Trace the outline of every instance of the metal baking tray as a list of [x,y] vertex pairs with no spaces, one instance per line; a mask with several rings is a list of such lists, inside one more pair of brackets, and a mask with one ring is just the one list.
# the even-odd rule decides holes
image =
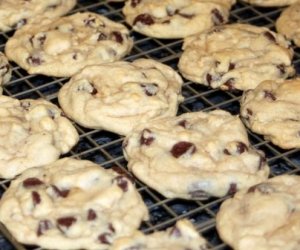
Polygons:
[[[136,185],[149,209],[151,216],[149,221],[142,224],[141,229],[147,233],[164,229],[172,225],[181,218],[188,218],[195,224],[197,228],[207,239],[212,250],[220,249],[229,250],[230,248],[220,240],[215,227],[215,217],[220,205],[226,198],[212,198],[206,201],[189,201],[178,199],[166,199],[156,192],[136,180]],[[115,166],[126,171],[126,161],[123,156],[121,145],[124,138],[110,132],[86,129],[77,125],[75,125],[80,135],[80,141],[67,156],[90,160],[108,168]],[[202,110],[212,110],[218,108],[224,109],[238,115],[240,94],[215,90],[185,80],[182,93],[186,99],[180,106],[178,114]],[[26,98],[44,98],[57,104],[57,93],[60,88],[68,79],[48,77],[37,75],[30,75],[13,63],[13,76],[10,84],[4,88],[4,94],[21,99]],[[161,40],[151,38],[132,32],[135,43],[132,52],[124,59],[129,61],[139,58],[152,58],[177,69],[177,63],[181,53],[182,40]],[[260,136],[248,131],[251,143],[257,148],[263,150],[266,154],[268,162],[271,168],[271,176],[283,174],[300,174],[300,154],[298,149],[283,150],[266,141]],[[233,7],[230,17],[230,23],[239,22],[268,27],[274,30],[274,23],[283,8],[261,8],[251,6],[241,1],[237,1],[237,4]],[[92,0],[78,0],[78,4],[72,12],[85,11],[90,11],[102,14],[115,21],[125,23],[121,10],[124,4],[119,2]],[[0,250],[36,250],[41,249],[33,246],[25,246],[16,242],[1,225],[0,230]],[[0,33],[0,51],[4,50],[5,43],[14,31],[6,33]],[[300,49],[295,48],[294,62],[298,75],[300,72]],[[5,190],[10,182],[0,180],[0,196]]]

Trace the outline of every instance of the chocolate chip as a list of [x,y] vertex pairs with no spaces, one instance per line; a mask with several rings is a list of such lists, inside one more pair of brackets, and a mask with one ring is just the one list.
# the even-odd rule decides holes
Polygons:
[[37,205],[41,203],[41,199],[39,193],[35,191],[32,191],[31,195],[32,193],[32,199],[34,207]]
[[107,38],[107,35],[101,32],[102,33],[99,33],[97,40],[98,41],[107,40],[108,36]]
[[215,8],[216,9],[214,9],[211,11],[212,15],[212,20],[214,24],[215,25],[219,25],[224,23],[224,18],[219,10]]
[[182,128],[187,128],[187,124],[188,124],[186,120],[182,120],[178,122],[178,125],[184,127]]
[[235,69],[235,64],[233,63],[229,63],[229,66],[228,71]]
[[253,111],[251,109],[247,108],[246,111],[248,115],[252,116],[253,115]]
[[225,82],[222,84],[227,87],[225,88],[228,89],[230,91],[231,91],[235,90],[234,83],[235,82],[234,78],[230,78]]
[[97,214],[96,213],[93,209],[89,209],[88,212],[87,219],[88,221],[92,221],[96,219],[97,218]]
[[286,72],[286,66],[284,64],[280,64],[276,66],[278,69],[281,75],[284,75]]
[[83,21],[86,26],[93,27],[94,26],[96,22],[96,18],[94,17],[89,16],[89,18],[83,20]]
[[51,186],[56,195],[60,197],[65,198],[69,195],[70,190],[66,189],[62,190],[57,187],[58,186],[53,185]]
[[116,42],[122,44],[123,42],[123,38],[121,33],[117,31],[114,31],[111,33],[113,37]]
[[171,237],[179,238],[183,235],[182,234],[178,227],[175,226],[171,229],[170,234]]
[[38,66],[42,64],[44,62],[39,56],[31,55],[33,56],[29,56],[26,61],[27,61],[27,63],[34,66]]
[[127,192],[128,190],[128,181],[126,177],[122,176],[118,176],[114,178],[114,179],[119,187],[124,191],[122,192]]
[[36,187],[44,184],[44,182],[37,178],[33,177],[32,178],[28,178],[23,181],[23,187],[27,188]]
[[112,166],[114,167],[110,168],[120,175],[124,176],[133,183],[134,183],[134,179],[132,175],[121,168],[116,166]]
[[27,19],[23,18],[25,19],[20,19],[13,27],[13,29],[18,29],[25,25],[26,23],[27,25]]
[[150,146],[153,142],[155,140],[155,136],[154,138],[152,131],[149,129],[144,129],[141,134],[140,143],[142,145]]
[[185,154],[189,154],[191,155],[195,153],[196,149],[195,145],[193,143],[185,141],[181,141],[173,145],[173,146],[170,152],[176,158],[178,158]]
[[208,73],[207,72],[206,79],[206,80],[209,86],[211,85],[212,79],[212,75]]
[[115,229],[111,223],[109,223],[109,227],[108,227],[111,232],[114,233],[115,233]]
[[92,88],[92,92],[90,94],[94,96],[95,95],[99,92],[98,91],[94,86],[95,85],[91,84]]
[[57,226],[61,231],[63,228],[63,227],[67,228],[67,229],[73,225],[77,220],[75,217],[69,216],[67,217],[63,217],[59,218],[56,220],[57,224]]
[[131,5],[134,9],[142,0],[131,0]]
[[103,243],[101,244],[106,244],[110,245],[111,244],[111,240],[110,237],[111,239],[111,234],[109,233],[102,233],[104,234],[100,234],[98,237],[99,242]]
[[189,191],[189,193],[188,193],[191,198],[191,199],[200,200],[206,200],[210,198],[210,195],[206,192],[202,190],[192,190],[194,191]]
[[228,190],[227,195],[232,195],[237,192],[237,184],[235,183],[230,183],[229,189]]
[[266,183],[262,183],[255,185],[251,187],[248,189],[248,193],[252,193],[257,191],[261,193],[262,194],[267,194],[274,193],[276,191],[270,184]]
[[272,42],[276,43],[276,40],[274,36],[271,32],[267,31],[262,34],[266,37],[266,38]]
[[231,154],[228,149],[224,149],[223,152],[223,153],[227,155],[231,155]]
[[72,57],[74,59],[72,60],[77,60],[77,53],[74,53]]
[[[44,34],[39,34],[41,35],[31,36],[29,40],[33,48],[34,47],[41,47],[44,43],[46,39],[46,35]],[[35,42],[36,41],[38,42]]]
[[136,17],[133,22],[133,25],[137,25],[135,24],[139,22],[146,25],[153,25],[155,23],[153,17],[151,15],[144,13],[146,14],[141,14]]
[[258,169],[259,170],[263,169],[263,168],[266,163],[266,159],[264,155],[260,155],[260,157]]
[[144,89],[145,94],[148,96],[155,96],[157,94],[158,90],[159,89],[157,84],[153,83],[151,84],[143,84],[139,85]]
[[46,220],[43,220],[39,221],[37,232],[37,236],[41,236],[42,235],[48,230],[52,228],[53,226],[51,222],[52,221]]
[[264,90],[264,97],[270,100],[275,101],[276,99],[276,98],[270,91],[266,90]]
[[248,151],[248,147],[242,142],[238,142],[237,145],[237,153],[240,154],[245,153],[243,152]]

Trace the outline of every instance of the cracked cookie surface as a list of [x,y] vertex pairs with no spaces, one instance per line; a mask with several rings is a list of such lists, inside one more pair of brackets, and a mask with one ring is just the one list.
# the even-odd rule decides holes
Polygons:
[[16,31],[14,35],[8,41],[5,48],[5,53],[9,59],[17,63],[21,67],[28,71],[29,74],[41,74],[60,77],[66,77],[74,75],[84,67],[88,65],[98,64],[116,61],[130,52],[133,42],[129,35],[128,29],[123,25],[112,21],[103,16],[90,12],[83,12],[60,18],[54,21],[49,19],[43,19],[39,22],[29,24]]
[[182,79],[172,68],[168,66],[150,59],[139,59],[132,62],[118,62],[87,67],[78,74],[72,77],[70,81],[63,86],[59,92],[58,96],[61,107],[68,116],[84,127],[108,130],[123,135],[128,134],[137,124],[146,122],[157,117],[162,117],[175,116],[179,103],[184,99],[181,95]]
[[300,78],[295,78],[295,79],[271,81],[265,81],[259,84],[255,89],[246,91],[241,99],[241,116],[244,122],[253,132],[264,135],[265,139],[268,140],[282,148],[287,149],[300,147],[300,102],[299,98],[300,92]]
[[129,235],[138,228],[142,220],[148,219],[148,211],[139,194],[129,179],[111,170],[107,170],[92,162],[84,160],[77,160],[69,158],[64,158],[42,168],[33,168],[26,171],[14,180],[4,194],[0,202],[0,220],[18,241],[25,244],[36,245],[49,249],[96,249],[101,250],[108,249],[116,238]]
[[226,23],[228,19],[230,7],[235,3],[235,0],[162,0],[158,1],[148,0],[130,0],[125,3],[123,10],[127,24],[128,23],[132,26],[134,30],[148,36],[159,38],[182,38],[202,31],[210,27]]
[[219,197],[231,194],[242,188],[248,187],[267,179],[269,172],[263,153],[254,149],[249,143],[246,130],[239,118],[221,110],[214,111],[186,113],[173,118],[156,119],[136,127],[124,140],[123,148],[124,154],[128,162],[128,168],[139,179],[152,188],[169,198],[200,199],[207,199],[213,196]]
[[295,71],[292,65],[293,50],[290,48],[290,44],[283,36],[272,31],[264,27],[258,27],[247,24],[231,24],[229,25],[219,26],[191,37],[185,38],[183,46],[184,51],[180,58],[178,66],[183,76],[192,81],[214,88],[219,88],[223,90],[245,90],[255,88],[262,80],[267,80],[284,79],[290,76],[294,75]]
[[295,250],[300,248],[300,239],[299,235],[300,225],[300,176],[283,175],[275,177],[254,186],[236,193],[234,197],[225,201],[221,206],[216,218],[216,224],[218,232],[221,238],[235,250],[247,250],[251,249],[262,250],[278,250],[282,249],[289,250]]
[[61,111],[57,106],[45,100],[40,99],[38,100],[28,99],[20,100],[5,96],[0,96],[0,127],[0,178],[12,178],[19,174],[28,168],[40,166],[50,163],[58,159],[61,154],[66,153],[76,144],[79,138],[77,131],[69,120],[61,115]]

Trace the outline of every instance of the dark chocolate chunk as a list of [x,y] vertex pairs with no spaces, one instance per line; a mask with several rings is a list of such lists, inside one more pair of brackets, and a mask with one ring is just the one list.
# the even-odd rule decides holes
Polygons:
[[117,31],[114,31],[110,34],[112,34],[114,40],[118,43],[122,44],[123,42],[123,38],[121,33]]
[[103,244],[107,244],[110,245],[111,243],[111,239],[110,241],[111,234],[109,233],[102,233],[104,234],[100,234],[98,237],[99,242]]
[[134,9],[142,0],[131,0],[131,5]]
[[264,97],[267,99],[274,101],[276,100],[276,97],[272,94],[274,93],[269,92],[271,91],[265,90],[264,91]]
[[173,145],[173,146],[170,152],[176,158],[178,158],[185,154],[189,154],[191,155],[195,153],[196,149],[195,145],[193,143],[185,141],[181,141]]
[[44,182],[37,178],[33,177],[29,178],[28,178],[23,181],[23,187],[28,188],[36,187],[44,184]]
[[37,236],[41,236],[42,235],[48,230],[52,228],[53,226],[51,222],[52,221],[46,220],[43,220],[39,221],[37,232]]
[[243,152],[248,151],[248,147],[242,142],[238,142],[237,145],[237,153],[240,154],[245,153]]
[[229,66],[228,71],[235,69],[235,64],[233,63],[229,63]]
[[188,123],[187,122],[186,120],[182,120],[178,122],[178,125],[184,127],[182,128],[187,128]]
[[237,184],[235,183],[230,183],[230,185],[227,193],[228,195],[232,195],[237,192]]
[[59,218],[56,220],[57,224],[57,226],[61,231],[62,227],[68,228],[67,229],[73,225],[75,222],[76,224],[77,219],[76,218],[71,216],[66,216],[68,217],[63,217]]
[[146,13],[142,14],[141,14],[136,17],[133,22],[133,25],[135,25],[139,22],[145,25],[151,25],[155,23],[153,17],[150,15]]
[[91,93],[90,94],[94,96],[95,95],[99,92],[98,91],[93,84],[91,84],[92,88],[93,88]]
[[214,25],[219,25],[224,23],[224,18],[219,10],[215,8],[215,10],[214,8],[211,12],[212,14],[212,18]]
[[212,75],[208,73],[207,72],[206,79],[206,80],[209,86],[211,85],[212,79]]
[[97,218],[97,214],[96,213],[93,209],[89,209],[88,212],[87,219],[88,221],[92,221],[96,219]]
[[53,185],[50,187],[52,187],[54,192],[55,192],[57,196],[64,198],[66,198],[68,195],[70,191],[71,190],[66,189],[62,190],[57,187],[58,186]]
[[107,38],[107,34],[106,36],[105,34],[101,32],[102,33],[99,33],[97,40],[98,41],[107,40],[108,36]]
[[230,78],[225,82],[223,83],[224,87],[225,85],[229,91],[235,90],[234,83],[235,82],[234,78]]
[[115,166],[114,165],[111,169],[113,170],[120,175],[124,176],[133,183],[134,183],[134,179],[132,175],[128,172],[119,167]]
[[144,90],[144,91],[147,96],[155,96],[157,93],[159,89],[157,84],[155,83],[151,83],[153,84],[141,84],[141,86]]
[[284,75],[286,72],[286,66],[284,64],[280,64],[276,66],[278,69],[281,75]]
[[109,230],[113,233],[115,233],[115,229],[111,223],[109,223],[109,227],[108,225]]
[[141,134],[140,143],[142,145],[150,146],[153,142],[155,140],[155,136],[154,138],[152,131],[149,129],[144,129]]
[[126,177],[122,176],[118,176],[114,178],[114,179],[119,187],[124,191],[122,192],[127,192],[128,190],[128,181]]
[[34,207],[39,204],[41,203],[41,198],[38,192],[34,191],[32,191],[32,199]]
[[251,109],[247,108],[246,111],[248,115],[252,116],[253,115],[253,111]]
[[276,40],[274,36],[271,32],[267,31],[262,34],[266,37],[266,38],[272,42],[276,43]]
[[29,56],[26,61],[27,61],[27,63],[34,66],[38,66],[42,64],[44,62],[39,56],[33,55],[31,56]]
[[94,26],[96,22],[96,18],[94,17],[89,16],[89,18],[83,20],[83,21],[86,26],[93,27]]

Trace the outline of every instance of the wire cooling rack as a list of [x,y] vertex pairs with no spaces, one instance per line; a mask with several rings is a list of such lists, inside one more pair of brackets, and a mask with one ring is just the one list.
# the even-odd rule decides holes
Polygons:
[[[177,219],[188,218],[195,224],[198,230],[205,236],[212,250],[220,249],[225,250],[231,249],[220,240],[215,227],[215,217],[220,205],[227,197],[218,199],[213,198],[206,201],[188,201],[177,199],[167,199],[136,180],[136,185],[149,209],[151,216],[150,220],[142,224],[141,229],[147,233],[163,229],[174,224]],[[99,164],[106,168],[116,166],[126,171],[127,163],[123,157],[121,145],[124,138],[110,132],[86,129],[77,125],[75,125],[80,135],[80,141],[67,156],[90,160]],[[30,75],[13,63],[13,75],[11,83],[4,88],[4,94],[21,99],[26,98],[44,98],[57,104],[57,93],[60,88],[68,79],[48,77],[37,75]],[[224,109],[238,115],[240,94],[210,89],[201,85],[197,85],[189,81],[185,81],[183,88],[183,94],[186,100],[180,105],[179,113],[203,110],[212,110],[218,108]],[[124,59],[132,61],[137,58],[152,58],[177,69],[177,63],[181,52],[182,40],[160,40],[146,37],[137,33],[132,32],[135,43],[131,54]],[[285,173],[292,174],[299,174],[300,166],[300,154],[298,149],[283,150],[266,141],[260,136],[248,131],[251,143],[257,148],[265,151],[271,170],[271,177]],[[274,23],[283,8],[262,8],[254,7],[240,1],[239,0],[232,10],[230,18],[230,23],[237,22],[248,23],[260,26],[265,26],[274,30]],[[115,21],[125,23],[121,10],[124,4],[109,1],[89,0],[79,0],[77,6],[72,12],[85,11],[90,11],[102,14]],[[0,250],[36,250],[41,249],[33,246],[24,246],[16,242],[1,225],[0,244]],[[0,33],[0,51],[4,50],[5,43],[14,31],[6,33]],[[294,64],[299,75],[300,72],[300,49],[295,48]],[[0,196],[5,190],[10,182],[0,180]]]

